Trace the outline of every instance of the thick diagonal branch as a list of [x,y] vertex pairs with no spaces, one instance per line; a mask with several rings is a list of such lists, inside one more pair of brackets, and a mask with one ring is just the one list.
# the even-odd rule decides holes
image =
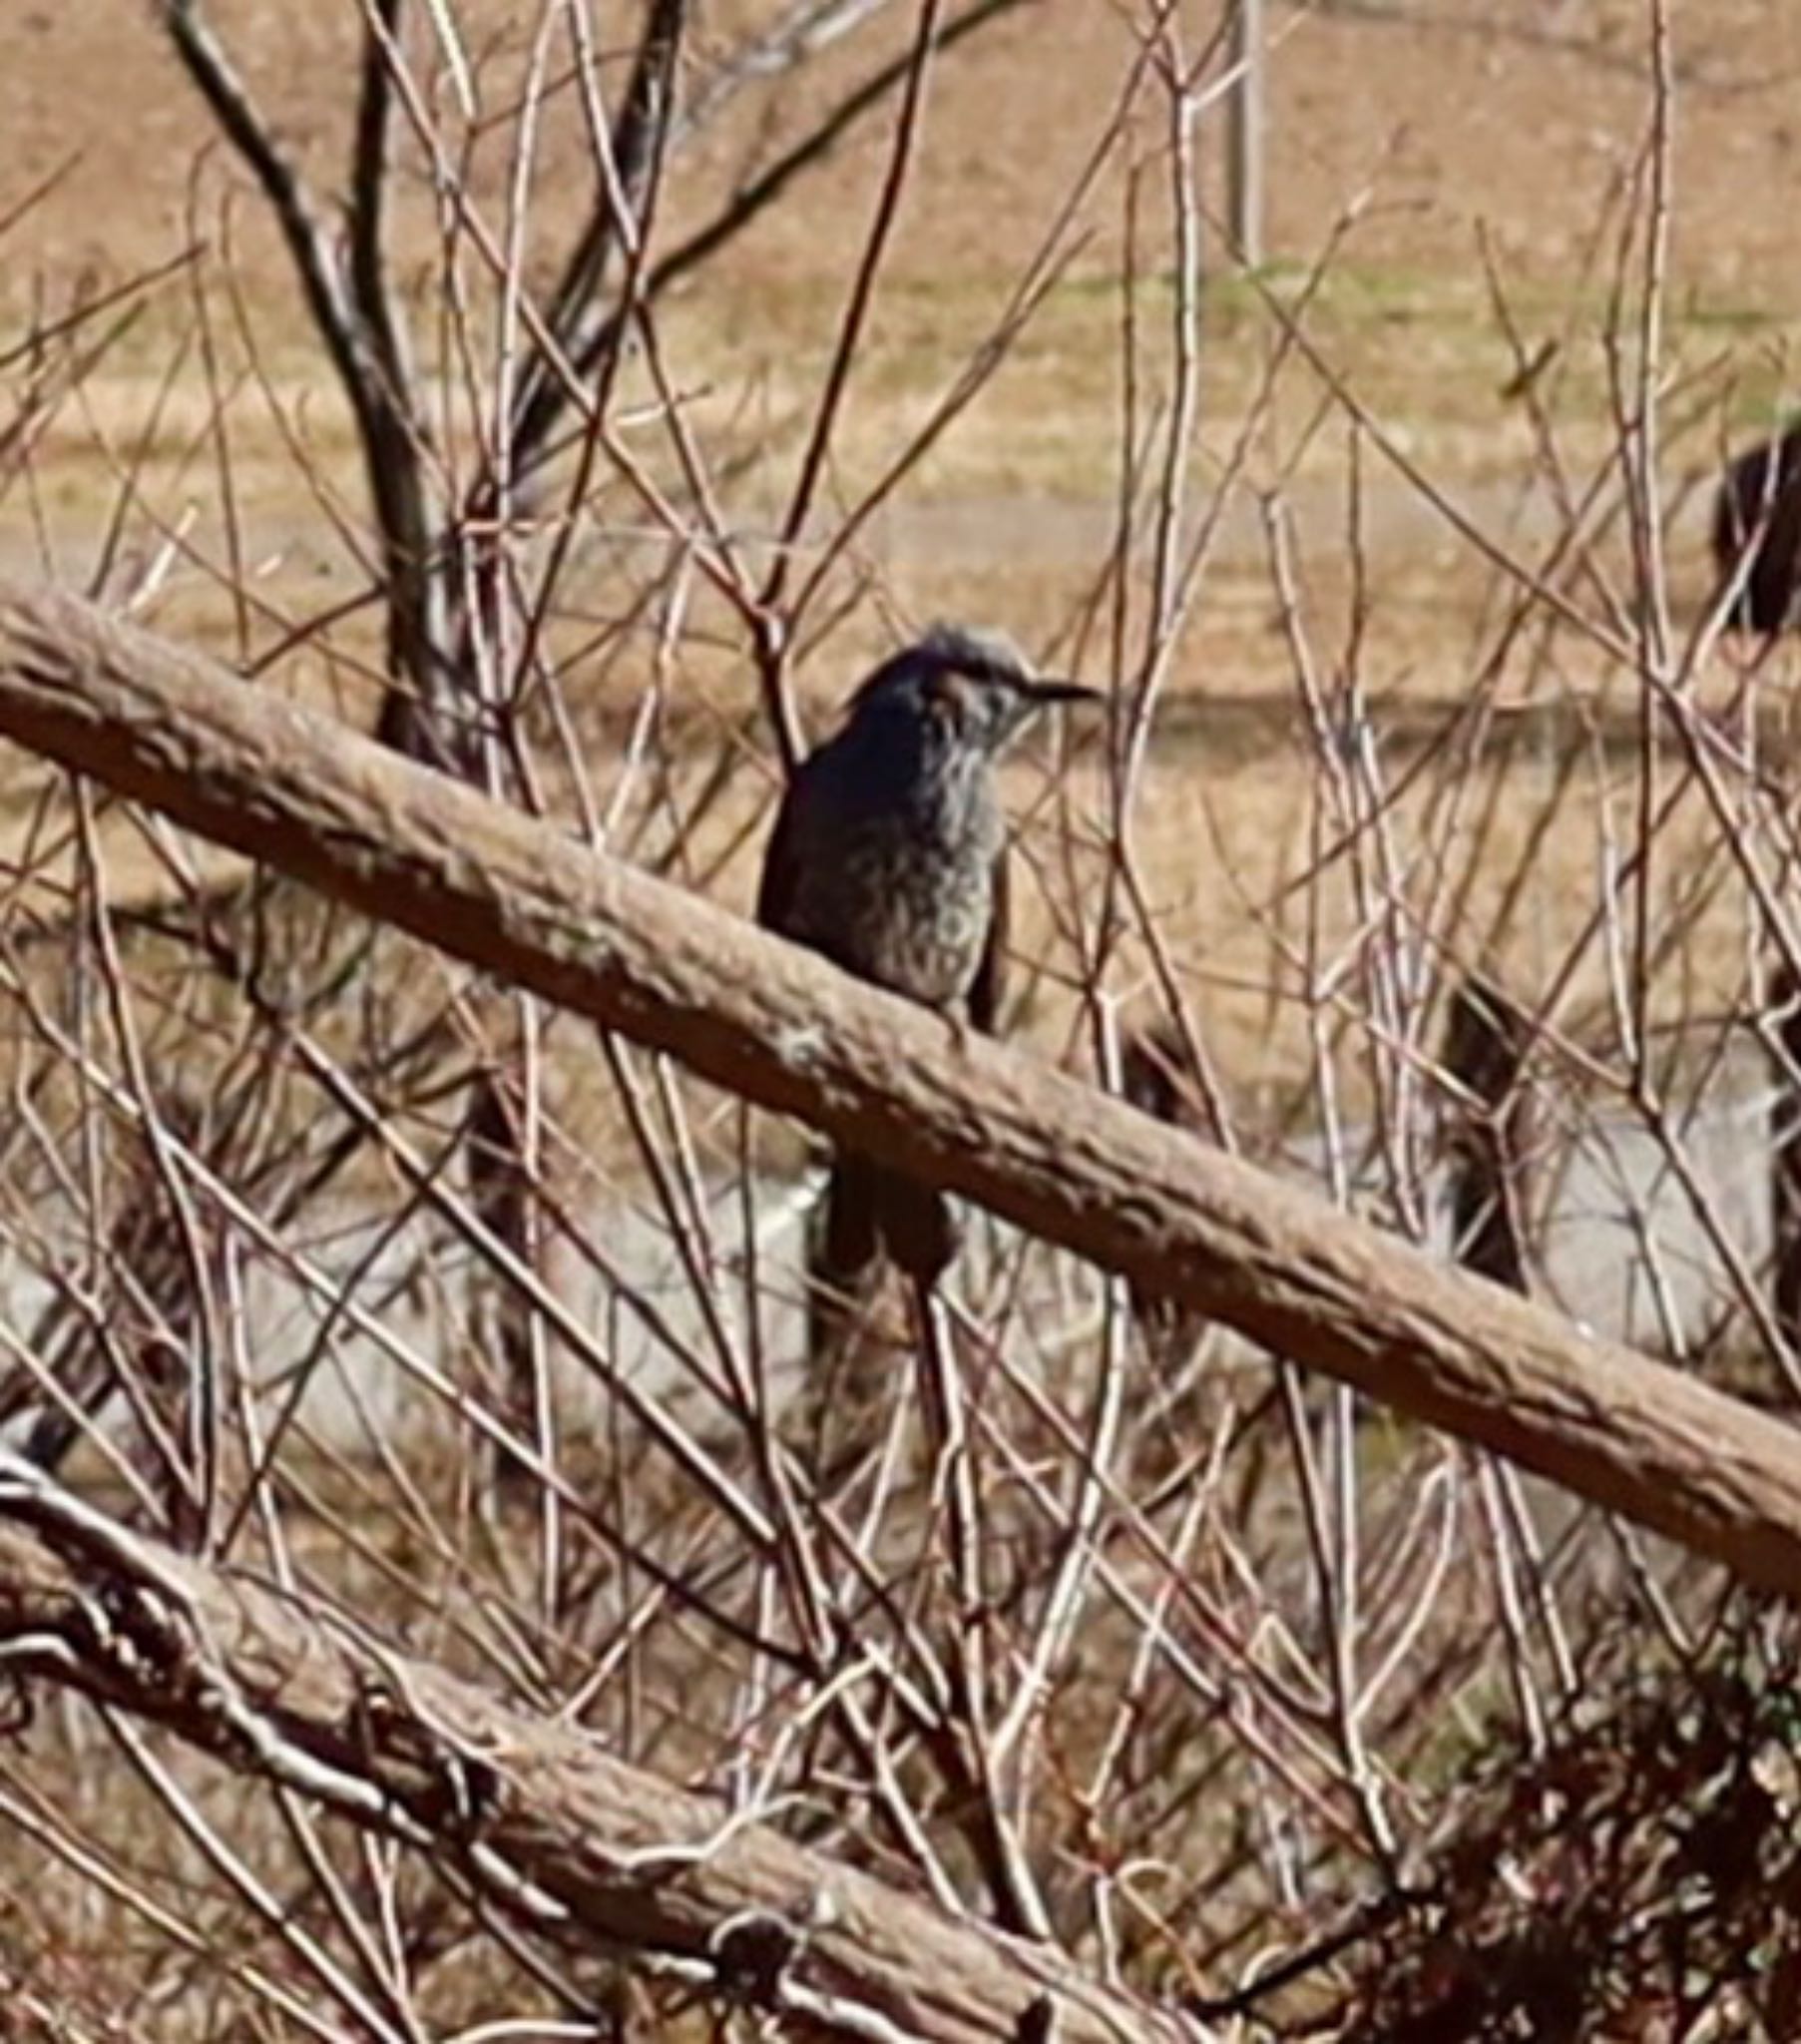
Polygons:
[[488,1905],[572,1955],[629,1956],[724,2000],[743,2002],[806,2034],[1007,2044],[1040,2009],[1071,2044],[1121,2044],[1201,2034],[1089,1979],[1054,1954],[952,1919],[924,1901],[786,1840],[772,1829],[616,1760],[581,1730],[536,1718],[433,1666],[365,1641],[349,1623],[203,1565],[119,1527],[0,1450],[0,1658],[13,1674],[45,1678],[167,1727],[191,1744],[364,1827],[414,1844]]
[[855,981],[806,952],[439,776],[67,596],[0,583],[0,733],[485,969],[676,1058],[751,1102],[808,1120],[841,1144],[955,1191],[1128,1278],[1141,1297],[1165,1297],[1559,1481],[1771,1589],[1801,1593],[1801,1444],[1788,1426],[1348,1218],[1325,1203],[1005,1048],[948,1031],[940,1019]]

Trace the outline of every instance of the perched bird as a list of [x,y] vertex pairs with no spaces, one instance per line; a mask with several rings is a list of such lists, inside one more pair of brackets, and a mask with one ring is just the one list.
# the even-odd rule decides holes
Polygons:
[[1721,588],[1742,575],[1742,583],[1726,617],[1731,628],[1767,636],[1778,634],[1794,624],[1797,592],[1801,585],[1801,424],[1735,458],[1722,477],[1714,500],[1711,545]]
[[[1003,992],[1008,915],[1006,828],[993,770],[999,755],[1043,707],[1099,699],[1095,691],[1070,682],[1039,680],[1008,640],[962,628],[940,625],[875,671],[854,695],[842,728],[799,766],[784,795],[766,852],[757,909],[759,923],[820,953],[850,973],[992,1034]],[[957,1231],[945,1196],[854,1152],[835,1157],[811,1256],[811,1346],[815,1356],[843,1322],[846,1305],[861,1295],[882,1254],[923,1286],[935,1283],[957,1251]]]

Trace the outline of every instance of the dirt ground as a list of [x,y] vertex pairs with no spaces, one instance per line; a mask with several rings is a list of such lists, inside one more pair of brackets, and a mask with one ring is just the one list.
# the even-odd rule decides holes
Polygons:
[[[1272,255],[1304,260],[1348,202],[1367,192],[1372,210],[1356,241],[1359,260],[1409,269],[1449,286],[1471,277],[1479,223],[1524,274],[1553,289],[1570,282],[1604,196],[1643,139],[1650,7],[1635,0],[1444,0],[1435,5],[1352,0],[1270,10],[1268,242]],[[63,7],[21,1],[0,89],[8,199],[69,165],[65,182],[9,245],[8,295],[18,304],[34,272],[122,274],[180,244],[210,126],[138,0],[89,0]],[[906,284],[993,279],[1020,257],[1103,121],[1133,49],[1132,10],[1097,0],[1041,0],[947,66],[938,87],[894,274]],[[1797,311],[1791,195],[1801,137],[1793,90],[1801,74],[1801,17],[1779,0],[1672,0],[1670,15],[1680,125],[1673,270],[1680,302],[1750,326],[1776,325]],[[289,137],[320,167],[346,126],[350,7],[284,8],[259,0],[217,0],[209,12]],[[881,140],[866,134],[817,182],[807,205],[770,219],[720,272],[722,291],[840,285],[841,235],[861,224]],[[785,92],[761,144],[772,149],[859,66],[848,44]],[[486,1],[458,12],[517,49],[530,31],[535,9]],[[270,290],[286,280],[271,244],[248,236],[241,259]],[[732,23],[759,14],[753,0],[701,10],[715,49]],[[1196,51],[1213,25],[1215,9],[1183,2],[1177,16]],[[721,176],[754,145],[740,129],[708,153]]]
[[[1533,345],[1609,282],[1622,187],[1638,162],[1649,124],[1650,9],[1639,0],[1443,0],[1438,6],[1355,1],[1270,11],[1266,253],[1274,271],[1312,264],[1354,210],[1332,267],[1322,329],[1337,362],[1405,439],[1430,433],[1435,473],[1506,475],[1519,451],[1517,410],[1502,393],[1512,366],[1487,304],[1484,250],[1501,269]],[[0,220],[47,178],[58,183],[8,234],[0,296],[13,318],[84,276],[116,282],[197,243],[237,273],[281,372],[319,376],[282,251],[140,0],[85,0],[78,7],[25,6],[0,83]],[[1100,0],[1031,0],[940,67],[849,423],[852,436],[891,428],[980,334],[1106,126],[1134,57],[1136,9]],[[1676,119],[1668,272],[1672,369],[1730,355],[1750,409],[1777,388],[1801,295],[1792,243],[1801,17],[1779,0],[1671,0]],[[951,441],[918,495],[951,507],[1026,491],[1057,502],[1108,502],[1119,393],[1113,342],[1126,180],[1116,164],[1082,212],[1083,249],[1025,347]],[[832,330],[886,155],[885,123],[874,121],[683,290],[679,363],[732,382],[740,403],[804,380]],[[327,191],[347,147],[355,9],[224,0],[208,12],[289,147]],[[882,56],[903,48],[910,10],[896,8],[874,34],[848,38],[710,131],[670,181],[661,230],[671,244]],[[458,11],[497,119],[469,172],[483,204],[498,204],[508,168],[501,120],[538,10],[482,0]],[[544,120],[528,257],[544,274],[591,191],[581,126],[565,95]],[[1245,300],[1213,246],[1208,433],[1225,432],[1246,349]],[[772,12],[766,0],[702,7],[691,73],[698,90],[736,22]],[[402,271],[428,260],[434,228],[415,175],[401,205]],[[1223,121],[1203,107],[1196,127],[1202,204],[1220,206]],[[1175,15],[1191,55],[1205,47],[1217,10],[1183,0]],[[1145,119],[1135,149],[1154,202],[1163,139]],[[158,370],[155,321],[136,367]]]
[[[1485,258],[1503,275],[1529,350],[1558,339],[1554,410],[1571,446],[1591,451],[1607,438],[1593,329],[1649,119],[1650,10],[1638,0],[1445,0],[1438,6],[1358,1],[1270,12],[1266,247],[1273,276],[1304,271],[1343,230],[1312,323],[1333,363],[1438,481],[1474,488],[1477,515],[1498,516],[1531,451],[1508,350],[1489,302]],[[25,6],[0,83],[0,219],[48,178],[56,187],[7,234],[0,297],[14,322],[84,279],[116,283],[197,244],[238,279],[269,371],[329,434],[335,406],[277,241],[140,0],[84,0],[76,7]],[[1033,0],[942,65],[838,453],[838,485],[848,496],[981,337],[1111,116],[1133,56],[1136,9],[1096,0]],[[901,497],[880,539],[901,603],[921,612],[968,604],[972,582],[1029,644],[1044,640],[1046,600],[1098,554],[1115,494],[1121,378],[1117,332],[1126,177],[1117,163],[1082,210],[1080,253],[1012,361]],[[1719,401],[1711,436],[1763,416],[1782,389],[1801,289],[1792,250],[1801,16],[1777,0],[1674,1],[1670,63],[1676,86],[1666,363],[1672,378],[1711,372]],[[675,367],[716,416],[779,415],[812,397],[886,155],[878,120],[681,291],[671,318]],[[284,139],[327,192],[346,147],[355,10],[224,0],[208,11]],[[672,243],[906,35],[908,9],[852,38],[712,130],[672,180],[661,227]],[[93,512],[107,463],[97,440],[143,420],[188,307],[182,282],[170,285],[41,464],[71,525]],[[1440,519],[1377,465],[1366,481],[1368,540],[1382,562],[1385,604],[1442,609],[1446,570],[1468,560]],[[1211,284],[1201,434],[1210,453],[1230,445],[1268,328],[1214,244],[1202,254]],[[546,275],[592,186],[574,108],[554,102],[544,124],[528,254]],[[1267,621],[1259,521],[1234,504],[1196,632],[1238,663],[1257,658],[1230,630],[1244,606]],[[1279,470],[1308,472],[1316,550],[1342,539],[1346,481],[1341,433],[1295,448],[1319,401],[1311,387],[1293,393]],[[537,10],[485,1],[460,11],[497,113],[518,73]],[[704,7],[691,70],[698,89],[736,24],[770,12],[765,0]],[[425,279],[435,228],[416,174],[402,197],[400,271]],[[1197,127],[1202,203],[1219,207],[1222,122],[1209,107]],[[469,173],[483,204],[499,204],[507,167],[500,122]],[[1155,217],[1162,138],[1146,118],[1135,141],[1147,214]],[[205,397],[192,370],[165,399],[158,432],[172,438]],[[1189,52],[1203,49],[1217,10],[1183,1],[1175,14]],[[256,424],[249,415],[234,451],[256,506]],[[1712,458],[1706,436],[1671,457],[1672,485]],[[3,549],[15,561],[34,544],[11,518]],[[318,525],[316,510],[288,503],[292,523]]]

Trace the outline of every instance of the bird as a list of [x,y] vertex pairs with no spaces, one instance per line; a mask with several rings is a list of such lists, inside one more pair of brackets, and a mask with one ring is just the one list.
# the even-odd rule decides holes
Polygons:
[[1801,586],[1801,423],[1743,453],[1729,464],[1718,486],[1713,505],[1711,547],[1721,589],[1742,578],[1725,619],[1730,628],[1771,638],[1794,624],[1797,591]]
[[[785,790],[767,843],[755,912],[761,926],[816,951],[846,972],[988,1034],[997,1034],[1005,982],[1009,911],[1006,824],[994,772],[998,759],[1040,712],[1054,705],[1102,701],[1097,691],[1071,681],[1039,678],[1009,638],[963,626],[942,623],[880,665],[855,691],[838,731],[800,762]],[[810,1250],[809,1353],[816,1358],[840,1337],[849,1307],[865,1296],[883,1256],[927,1292],[939,1281],[958,1249],[958,1228],[945,1195],[852,1150],[840,1149],[833,1159]]]

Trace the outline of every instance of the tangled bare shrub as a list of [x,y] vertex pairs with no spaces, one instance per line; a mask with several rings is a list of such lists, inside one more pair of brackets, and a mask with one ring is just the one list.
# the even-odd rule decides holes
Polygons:
[[1692,1665],[1633,1671],[1629,1643],[1614,1643],[1624,1669],[1591,1681],[1542,1754],[1522,1753],[1512,1740],[1484,1751],[1453,1837],[1427,1884],[1402,1905],[1367,1951],[1346,2037],[1360,2044],[1433,2044],[1433,2040],[1656,2040],[1701,2036],[1792,2038],[1801,2028],[1801,1733],[1793,1630],[1786,1622],[1760,1616],[1736,1621]]

